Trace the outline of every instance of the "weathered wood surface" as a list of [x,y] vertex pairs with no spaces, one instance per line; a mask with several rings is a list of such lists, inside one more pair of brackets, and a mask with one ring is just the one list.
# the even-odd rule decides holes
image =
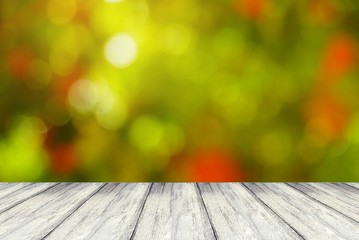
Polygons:
[[6,195],[19,189],[22,188],[27,185],[29,185],[32,183],[0,183],[0,198],[1,198]]
[[65,219],[87,200],[91,196],[96,193],[102,184],[97,183],[93,184],[75,183],[71,184],[67,183],[61,183],[11,208],[0,215],[0,239],[40,239],[44,237],[61,223]]
[[[288,185],[280,183],[265,183],[261,184],[251,183],[245,183],[245,186],[249,188],[255,194],[270,208],[275,212],[306,239],[311,239],[315,238],[324,239],[358,239],[359,233],[359,224],[355,221],[325,205],[308,197],[308,195],[304,194]],[[358,201],[359,204],[359,195],[357,195]]]
[[302,239],[299,234],[280,218],[270,209],[257,198],[254,194],[241,184],[231,183],[233,184],[199,184],[204,202],[208,210],[209,216],[215,227],[217,235],[221,239],[268,239],[268,237],[275,239]]
[[144,239],[324,239],[359,239],[359,183],[354,183],[0,183],[0,239]]
[[[109,183],[99,191],[80,207],[57,228],[53,232],[48,235],[48,239],[126,239],[129,237],[129,233],[133,232],[146,199],[150,184],[121,184]],[[106,236],[106,238],[101,237]]]
[[302,192],[309,197],[325,205],[329,208],[336,210],[339,214],[343,214],[348,217],[357,222],[359,222],[359,203],[358,201],[359,189],[352,189],[351,187],[343,185],[339,186],[338,184],[331,184],[331,185],[319,183],[310,183],[306,184],[298,183],[290,183],[289,185],[298,190]]
[[[4,212],[15,206],[20,203],[25,201],[46,190],[57,184],[53,183],[44,183],[42,184],[9,184],[9,188],[2,190],[0,190],[0,193],[4,193],[4,195],[0,194],[0,213]],[[22,187],[16,188],[16,187],[18,185]]]
[[356,188],[359,189],[359,183],[345,183],[345,184]]
[[181,183],[173,184],[167,183],[165,184],[155,183],[152,187],[150,194],[147,200],[137,228],[134,234],[134,239],[197,239],[210,240],[215,238],[209,219],[201,199],[200,194],[196,185],[191,183]]

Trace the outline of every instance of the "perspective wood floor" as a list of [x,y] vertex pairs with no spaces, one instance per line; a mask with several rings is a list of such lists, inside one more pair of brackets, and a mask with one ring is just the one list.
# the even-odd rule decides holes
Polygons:
[[273,239],[359,239],[359,183],[0,183],[0,239],[18,240],[27,239],[157,239]]

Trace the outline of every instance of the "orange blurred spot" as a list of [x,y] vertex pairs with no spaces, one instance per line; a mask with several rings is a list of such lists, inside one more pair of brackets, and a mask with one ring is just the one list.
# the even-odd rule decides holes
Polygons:
[[243,181],[244,179],[243,173],[240,170],[237,163],[234,158],[230,156],[226,153],[220,150],[215,150],[211,149],[206,151],[201,151],[197,153],[191,158],[190,175],[190,181],[201,182],[216,182]]
[[318,96],[312,99],[307,106],[306,113],[306,117],[308,124],[309,129],[317,135],[323,139],[329,141],[336,139],[340,137],[344,134],[349,118],[349,113],[345,106],[337,99],[332,98],[334,97],[323,95],[322,96]]
[[335,36],[329,41],[325,51],[321,72],[321,76],[325,82],[330,83],[336,82],[336,81],[350,70],[352,69],[355,63],[357,52],[356,54],[357,48],[356,43],[354,39],[344,34],[340,34]]
[[59,77],[56,79],[55,80],[53,86],[53,91],[55,95],[66,97],[69,89],[74,82],[78,80],[83,76],[84,72],[84,70],[80,68],[78,68],[68,75],[63,77]]
[[84,23],[82,24],[87,25],[89,24],[89,16],[88,14],[89,10],[87,4],[82,4],[77,6],[77,10],[75,15],[74,17],[74,21],[76,21],[80,23]]
[[11,75],[23,79],[24,81],[29,74],[30,68],[30,63],[32,59],[32,54],[30,49],[26,48],[17,48],[19,49],[15,49],[10,52],[9,53],[7,57],[8,69]]
[[331,1],[323,0],[311,0],[309,3],[309,11],[312,19],[315,23],[324,24],[330,22],[335,16],[335,9],[330,2]]
[[75,163],[76,163],[74,155],[73,148],[70,144],[66,144],[68,145],[63,145],[57,146],[51,150],[49,154],[51,158],[51,162],[53,169],[54,172],[60,174],[66,174],[71,172],[75,167]]
[[74,147],[71,142],[72,142],[69,136],[64,137],[63,135],[67,135],[67,133],[65,133],[66,129],[51,128],[47,133],[45,139],[44,143],[44,147],[49,154],[52,170],[54,173],[63,175],[67,174],[71,172],[75,169],[77,163],[75,155]]
[[258,20],[263,14],[264,13],[267,2],[267,0],[234,0],[233,4],[236,11],[241,15],[242,15],[247,18],[253,20]]

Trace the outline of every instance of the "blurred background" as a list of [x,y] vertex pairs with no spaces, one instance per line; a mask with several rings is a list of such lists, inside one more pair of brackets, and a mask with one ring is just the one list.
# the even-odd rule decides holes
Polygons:
[[118,0],[13,0],[0,2],[0,181],[359,181],[359,67],[358,63],[359,5],[354,0]]

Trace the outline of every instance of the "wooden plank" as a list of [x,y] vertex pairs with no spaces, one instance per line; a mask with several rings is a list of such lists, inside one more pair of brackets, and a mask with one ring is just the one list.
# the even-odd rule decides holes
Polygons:
[[[20,184],[18,185],[22,187],[20,188],[16,188],[16,190],[11,192],[0,198],[0,213],[2,213],[15,206],[23,202],[44,191],[57,184],[58,183],[35,183],[33,184]],[[18,184],[17,183],[14,184],[10,184],[16,186]]]
[[302,193],[283,183],[245,183],[245,185],[282,218],[289,224],[299,232],[307,239],[356,239],[359,235],[359,227],[358,223],[319,203],[313,200]]
[[348,185],[349,185],[358,189],[359,189],[359,183],[349,182],[344,183]]
[[[26,239],[40,239],[42,238],[81,205],[104,184],[94,183],[89,184],[81,183],[61,183],[40,194],[35,196],[28,200],[21,203],[5,212],[0,215],[0,239],[15,239],[19,240]],[[43,185],[41,182],[39,185]]]
[[131,183],[127,184],[110,183],[106,184],[98,183],[0,183],[0,239],[118,239],[302,239],[356,239],[359,234],[359,188],[359,184],[349,183],[227,183],[196,184],[190,183],[163,184]]
[[32,184],[30,183],[22,182],[24,183],[0,183],[0,199],[8,194],[9,194],[22,188],[25,186]]
[[302,239],[300,235],[296,232],[272,211],[268,208],[243,186],[235,183],[205,184],[203,183],[199,185],[204,202],[217,235],[219,239]]
[[129,239],[133,231],[146,199],[151,185],[147,183],[135,183],[127,184],[109,183],[93,196],[85,203],[82,206],[46,237],[46,239]]
[[174,184],[170,183],[155,183],[152,188],[141,215],[138,226],[134,234],[133,239],[202,239],[206,240],[215,239],[214,233],[204,207],[196,185],[192,183],[178,183]]
[[339,183],[328,183],[332,189],[333,190],[339,190],[337,191],[342,192],[341,195],[351,197],[349,198],[354,198],[358,199],[359,197],[359,189],[355,187],[348,185],[347,184],[338,182]]
[[298,190],[304,193],[320,202],[337,211],[340,213],[345,215],[358,222],[359,220],[359,190],[355,192],[355,189],[349,189],[353,191],[344,191],[343,187],[337,187],[333,184],[319,183],[290,183],[289,185]]

